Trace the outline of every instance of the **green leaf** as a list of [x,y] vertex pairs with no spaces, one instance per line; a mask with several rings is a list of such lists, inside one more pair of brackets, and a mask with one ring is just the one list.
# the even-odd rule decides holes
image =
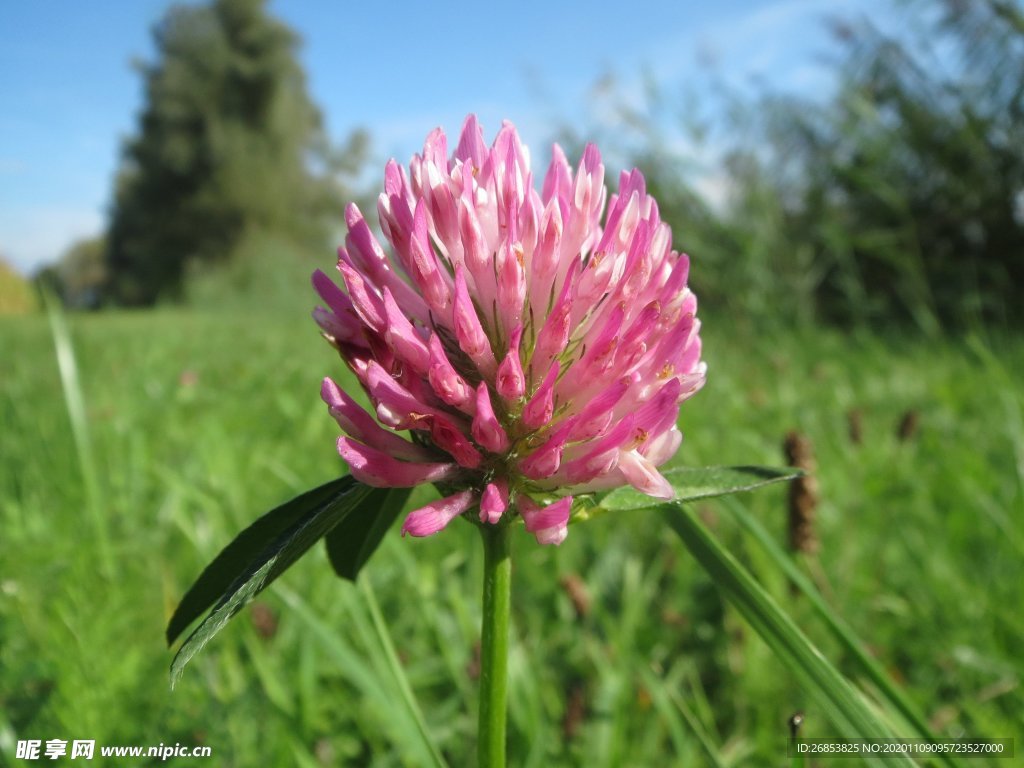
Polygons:
[[266,546],[225,589],[209,614],[179,649],[171,665],[171,681],[173,686],[190,660],[249,601],[272,582],[361,503],[371,488],[346,477],[298,497],[287,505],[295,504],[291,511],[294,521]]
[[343,579],[354,581],[359,572],[376,550],[385,534],[401,513],[411,493],[412,488],[373,488],[366,496],[342,521],[325,536],[325,543],[329,560],[336,574]]
[[[876,715],[863,696],[821,653],[753,577],[705,528],[691,509],[677,502],[669,502],[657,506],[666,516],[671,527],[721,590],[829,717],[843,738],[892,738],[893,734],[887,724]],[[880,755],[867,762],[879,765],[915,765],[909,758],[897,755]]]
[[[810,580],[754,516],[733,499],[729,508],[739,522],[760,544],[764,550],[797,589],[808,599],[818,615],[842,646],[847,657],[853,660],[878,691],[889,703],[917,732],[915,736],[935,743],[936,737],[924,717],[905,693],[894,683],[878,661],[871,657],[864,645],[845,622],[827,603]],[[935,753],[932,758],[952,768],[964,765],[955,755],[944,753]]]
[[334,480],[298,496],[263,515],[236,537],[205,569],[182,599],[167,626],[166,635],[168,645],[172,644],[185,628],[212,606],[246,569],[255,558],[286,530],[291,527],[312,509],[355,483],[351,477],[346,476]]
[[[672,485],[676,492],[675,502],[685,502],[723,496],[756,489],[767,485],[794,479],[802,474],[801,470],[790,468],[781,469],[753,466],[736,466],[732,467],[684,467],[670,468],[662,473]],[[657,505],[657,500],[629,486],[612,491],[601,499],[599,508],[609,511],[625,511],[650,508]]]

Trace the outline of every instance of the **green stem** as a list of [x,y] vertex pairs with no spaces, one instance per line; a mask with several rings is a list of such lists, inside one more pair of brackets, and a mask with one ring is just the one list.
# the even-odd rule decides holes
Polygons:
[[478,743],[478,761],[480,768],[503,768],[506,763],[507,682],[511,577],[510,532],[509,525],[481,525],[484,547],[483,605],[480,668],[480,693]]

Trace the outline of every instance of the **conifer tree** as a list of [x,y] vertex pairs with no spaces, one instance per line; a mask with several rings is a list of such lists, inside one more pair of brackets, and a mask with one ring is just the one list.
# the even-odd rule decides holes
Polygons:
[[154,30],[157,60],[142,66],[146,96],[137,134],[126,143],[114,197],[107,257],[109,271],[108,298],[121,304],[144,305],[179,296],[188,267],[239,258],[238,247],[244,234],[257,230],[304,239],[323,234],[323,220],[339,192],[331,179],[331,153],[321,127],[320,115],[307,94],[304,72],[295,58],[298,38],[290,29],[267,14],[264,0],[215,0],[210,5],[174,5]]

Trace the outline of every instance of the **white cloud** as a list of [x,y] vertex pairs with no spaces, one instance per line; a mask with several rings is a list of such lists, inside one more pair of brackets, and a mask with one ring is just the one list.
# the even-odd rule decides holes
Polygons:
[[713,211],[721,212],[725,210],[734,191],[731,179],[727,174],[721,171],[709,172],[698,175],[693,181],[693,187],[697,193]]
[[79,239],[96,236],[102,232],[104,225],[104,215],[98,208],[87,206],[40,206],[9,206],[0,211],[0,252],[20,273],[29,274],[48,262],[56,261],[70,245]]

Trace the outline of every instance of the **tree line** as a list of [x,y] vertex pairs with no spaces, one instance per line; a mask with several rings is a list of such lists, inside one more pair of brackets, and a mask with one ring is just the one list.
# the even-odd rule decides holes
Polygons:
[[[629,148],[629,158],[644,169],[678,244],[702,260],[693,278],[705,307],[755,319],[828,322],[845,326],[902,323],[930,333],[976,323],[1020,324],[1024,319],[1024,133],[1024,15],[1013,0],[910,0],[915,26],[894,38],[863,18],[832,23],[838,89],[824,103],[772,92],[734,108],[740,115],[720,169],[729,199],[714,207],[698,194],[686,160],[668,149],[650,111],[622,115],[646,140]],[[340,149],[330,145],[296,57],[298,37],[267,13],[264,0],[215,0],[205,5],[174,6],[155,30],[158,57],[141,68],[146,96],[136,135],[125,144],[106,237],[78,245],[44,275],[72,303],[91,305],[146,305],[179,298],[195,270],[246,259],[246,245],[263,234],[286,238],[322,252],[352,187],[339,179],[351,178],[367,148],[362,134]]]
[[633,154],[644,167],[678,242],[703,260],[692,280],[704,304],[759,321],[822,322],[844,326],[911,326],[930,334],[986,324],[1018,327],[1024,320],[1024,12],[1013,0],[905,0],[897,5],[913,22],[894,37],[866,18],[830,21],[835,52],[836,93],[824,101],[769,91],[752,101],[729,104],[731,138],[717,180],[729,193],[725,207],[712,207],[686,182],[689,157],[673,153],[656,129],[655,115],[673,98],[656,89],[644,108],[624,110],[629,123],[645,137]]

